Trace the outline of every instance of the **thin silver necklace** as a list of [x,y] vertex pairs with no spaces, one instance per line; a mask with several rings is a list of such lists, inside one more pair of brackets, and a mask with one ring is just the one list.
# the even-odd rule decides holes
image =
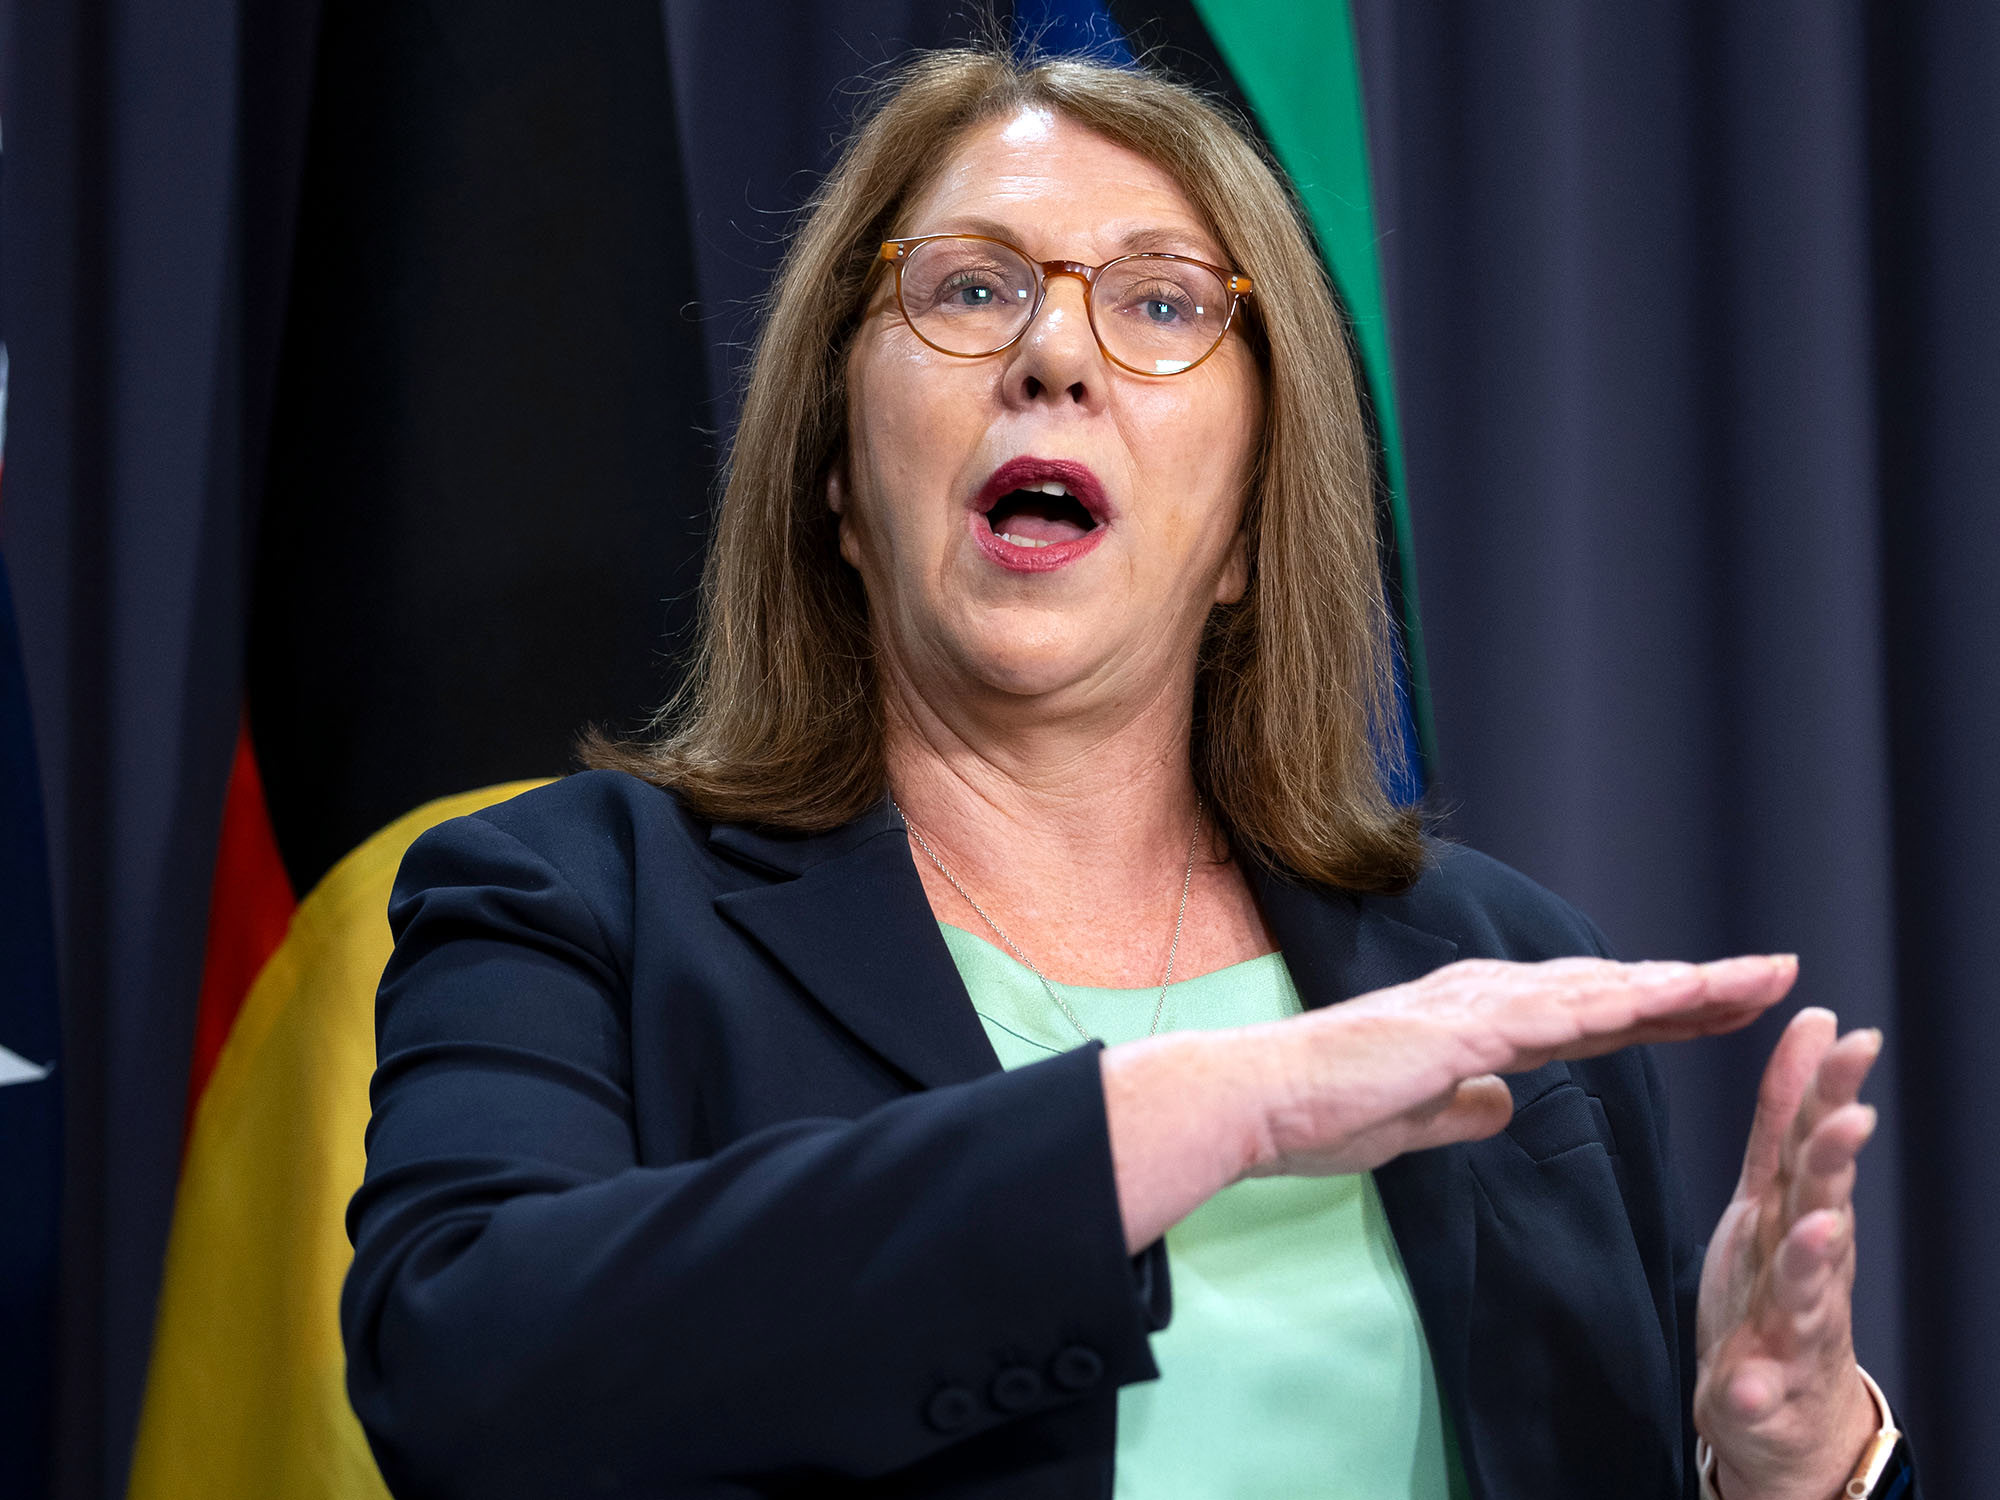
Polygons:
[[[918,828],[912,823],[892,796],[892,805],[918,846],[942,876],[990,928],[1007,951],[1034,974],[1056,1006],[1085,1041],[1099,1040],[1086,1029],[1056,987],[1013,941],[948,868]],[[1195,826],[1190,840],[1182,890],[1159,995],[1147,1036],[1155,1036],[1163,1014],[1185,916],[1193,869],[1203,823],[1204,805],[1197,793]]]

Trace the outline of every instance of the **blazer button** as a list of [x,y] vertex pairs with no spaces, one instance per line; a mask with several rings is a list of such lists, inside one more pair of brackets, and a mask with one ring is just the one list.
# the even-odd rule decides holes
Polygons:
[[977,1413],[977,1402],[972,1392],[961,1386],[947,1385],[938,1390],[928,1401],[924,1410],[926,1421],[939,1432],[954,1432],[966,1426]]
[[1077,1344],[1065,1347],[1057,1353],[1051,1367],[1051,1374],[1058,1385],[1070,1391],[1082,1391],[1095,1386],[1102,1378],[1104,1371],[1103,1361],[1095,1351],[1085,1345]]
[[1024,1410],[1037,1402],[1042,1394],[1043,1386],[1041,1378],[1033,1369],[1020,1365],[1000,1368],[991,1383],[989,1394],[992,1404],[1001,1411],[1016,1412]]

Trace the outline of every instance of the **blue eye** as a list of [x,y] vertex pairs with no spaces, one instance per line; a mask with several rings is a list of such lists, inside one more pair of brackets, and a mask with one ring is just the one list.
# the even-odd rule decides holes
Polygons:
[[950,276],[941,283],[933,295],[934,304],[943,307],[980,311],[993,309],[1002,303],[1003,294],[997,278],[983,270],[965,270]]
[[1172,277],[1149,269],[1143,280],[1105,288],[1115,299],[1115,305],[1126,314],[1146,323],[1152,329],[1171,330],[1200,317],[1204,313],[1203,299],[1173,281]]

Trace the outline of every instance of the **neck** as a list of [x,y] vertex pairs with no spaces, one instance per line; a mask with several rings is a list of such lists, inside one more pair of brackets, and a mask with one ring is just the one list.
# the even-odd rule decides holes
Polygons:
[[905,678],[890,677],[885,705],[885,752],[891,788],[904,813],[968,880],[1005,869],[1014,885],[1025,877],[1065,884],[1056,871],[1084,872],[1117,882],[1123,874],[1156,884],[1165,861],[1178,866],[1185,857],[1198,797],[1189,761],[1193,684],[1191,673],[1128,705],[1083,715],[1011,695],[984,701],[943,700],[914,691]]
[[1189,863],[1198,802],[1189,756],[1194,681],[1191,665],[1184,678],[1127,699],[1128,709],[1089,709],[1001,694],[974,704],[911,692],[908,679],[885,672],[885,747],[890,786],[906,817],[964,888],[956,889],[920,855],[912,852],[934,911],[943,920],[987,938],[989,930],[967,901],[968,893],[1054,981],[1113,987],[1158,985],[1188,873],[1186,920],[1174,972],[1186,978],[1272,951],[1274,944],[1238,867],[1226,860],[1227,840],[1216,816],[1205,818],[1197,858]]

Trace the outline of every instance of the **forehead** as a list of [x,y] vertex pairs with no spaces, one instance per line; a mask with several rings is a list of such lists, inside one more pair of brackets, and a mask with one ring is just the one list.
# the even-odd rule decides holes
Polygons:
[[1221,258],[1217,237],[1168,171],[1154,160],[1113,142],[1059,112],[1032,106],[972,128],[960,139],[933,180],[902,214],[898,234],[1001,231],[1038,258],[1103,259],[1140,250],[1174,250],[1212,260]]

